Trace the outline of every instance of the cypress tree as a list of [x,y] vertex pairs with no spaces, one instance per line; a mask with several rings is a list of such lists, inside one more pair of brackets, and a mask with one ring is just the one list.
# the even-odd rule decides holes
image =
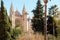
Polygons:
[[32,11],[34,15],[32,19],[32,29],[34,32],[38,32],[38,33],[42,32],[43,34],[44,29],[43,16],[43,7],[40,1],[41,0],[38,0],[37,3],[37,5],[35,9],[33,10]]
[[1,7],[0,20],[0,40],[10,40],[11,38],[11,25],[10,20],[7,14],[7,11],[4,6],[3,0],[1,0]]

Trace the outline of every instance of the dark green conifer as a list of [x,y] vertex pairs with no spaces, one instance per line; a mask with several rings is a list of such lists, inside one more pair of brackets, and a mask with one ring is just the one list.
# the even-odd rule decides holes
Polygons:
[[44,31],[44,27],[43,18],[43,7],[40,1],[41,0],[38,0],[37,3],[37,4],[36,8],[32,11],[34,15],[32,19],[32,28],[34,31],[35,32],[43,32]]
[[3,0],[1,0],[1,7],[0,20],[0,40],[10,40],[11,38],[11,22],[7,14],[7,11],[4,6]]

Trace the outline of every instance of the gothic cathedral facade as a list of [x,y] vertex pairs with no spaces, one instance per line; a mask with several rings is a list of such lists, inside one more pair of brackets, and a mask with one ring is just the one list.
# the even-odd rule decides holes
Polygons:
[[21,25],[22,29],[22,30],[26,32],[26,31],[30,31],[31,29],[31,20],[28,13],[27,12],[25,8],[25,6],[23,6],[22,15],[17,9],[14,13],[13,4],[11,4],[10,11],[10,18],[12,21],[12,28],[14,28],[18,25]]

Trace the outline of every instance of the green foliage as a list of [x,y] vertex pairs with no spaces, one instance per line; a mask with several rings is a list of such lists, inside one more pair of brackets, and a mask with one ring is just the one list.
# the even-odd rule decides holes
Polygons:
[[57,40],[59,40],[60,38],[60,16],[59,18],[60,14],[60,11],[58,11],[56,16],[54,18],[55,22],[57,26],[57,30],[56,28],[58,34],[57,35]]
[[56,40],[56,37],[54,35],[48,34],[47,37],[48,35],[48,40],[54,40],[55,39]]
[[[49,15],[48,15],[48,20],[47,20],[47,23],[48,25],[47,25],[47,30],[49,34],[51,34],[57,37],[57,30],[56,29],[57,29],[57,26],[56,23],[55,24],[54,17],[55,17],[58,8],[57,8],[57,5],[54,5],[49,8]],[[54,29],[54,32],[53,32]],[[53,27],[55,27],[53,28]],[[52,16],[53,15],[53,16]],[[54,33],[54,34],[53,33]]]
[[1,28],[0,33],[0,40],[10,40],[11,38],[11,26],[10,19],[8,17],[7,12],[4,6],[3,0],[1,0],[1,7],[0,20],[0,30]]
[[44,26],[43,19],[43,7],[40,1],[41,0],[38,0],[37,3],[36,9],[35,9],[32,11],[34,15],[33,19],[32,20],[32,28],[34,31],[35,32],[42,32],[43,33]]
[[56,15],[56,13],[58,10],[57,5],[54,5],[50,7],[49,10],[49,14],[50,16],[55,15]]
[[18,29],[13,29],[12,34],[11,38],[12,36],[12,40],[15,40],[17,36],[18,37],[22,32],[22,30]]
[[58,10],[57,15],[54,16],[54,19],[56,23],[57,27],[60,27],[60,10],[59,12]]
[[[48,34],[52,34],[52,35],[57,36],[57,29],[56,31],[57,27],[55,21],[54,24],[53,26],[53,22],[54,21],[53,18],[54,17],[49,16],[47,22],[47,28]],[[53,27],[54,26],[54,33],[56,34],[53,34]]]

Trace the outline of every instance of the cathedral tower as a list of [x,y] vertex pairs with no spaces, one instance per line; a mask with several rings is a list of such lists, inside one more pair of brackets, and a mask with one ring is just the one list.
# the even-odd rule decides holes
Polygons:
[[15,28],[15,15],[13,7],[13,4],[11,2],[10,13],[10,18],[12,21],[12,28]]
[[13,4],[11,2],[10,13],[10,17],[12,17],[13,12],[14,14]]
[[22,15],[23,13],[23,27],[24,31],[28,31],[28,14],[25,8],[25,4],[23,7]]

